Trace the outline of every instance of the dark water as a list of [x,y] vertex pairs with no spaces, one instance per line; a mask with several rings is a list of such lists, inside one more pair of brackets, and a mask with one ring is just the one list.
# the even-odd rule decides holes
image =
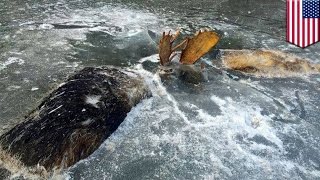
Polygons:
[[197,85],[176,77],[161,82],[157,72],[157,43],[161,32],[180,28],[183,36],[191,35],[201,28],[212,28],[223,37],[215,49],[276,49],[308,58],[315,63],[319,63],[320,52],[318,44],[302,50],[285,42],[285,1],[267,0],[177,1],[84,1],[0,1],[0,121],[3,132],[21,120],[26,113],[31,110],[55,87],[69,75],[85,66],[112,65],[133,68],[140,72],[152,90],[154,97],[144,101],[131,111],[125,121],[112,137],[108,140],[89,158],[79,163],[65,172],[64,177],[72,179],[320,179],[319,143],[320,137],[319,109],[320,75],[285,78],[256,78],[225,70],[216,56],[217,50],[213,51],[202,59],[208,66],[208,81]]

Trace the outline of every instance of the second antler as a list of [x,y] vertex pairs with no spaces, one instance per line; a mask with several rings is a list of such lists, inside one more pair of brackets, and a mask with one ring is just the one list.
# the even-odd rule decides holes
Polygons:
[[180,33],[179,31],[177,32],[173,35],[171,35],[169,30],[169,33],[167,34],[164,32],[159,44],[159,50],[160,64],[164,66],[170,64],[171,61],[176,54],[175,51],[180,48],[182,48],[181,56],[180,59],[180,63],[185,64],[193,64],[209,51],[210,49],[216,45],[219,40],[219,38],[218,34],[212,31],[202,31],[204,32],[199,31],[196,33],[194,37],[188,38],[187,38],[179,44],[174,47],[172,47],[175,40],[176,40]]

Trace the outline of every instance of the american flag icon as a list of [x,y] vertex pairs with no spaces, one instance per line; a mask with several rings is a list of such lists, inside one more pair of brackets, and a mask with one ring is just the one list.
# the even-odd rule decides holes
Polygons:
[[319,21],[320,15],[320,0],[287,0],[287,38],[286,36],[287,41],[302,48],[304,48],[320,41],[320,25]]

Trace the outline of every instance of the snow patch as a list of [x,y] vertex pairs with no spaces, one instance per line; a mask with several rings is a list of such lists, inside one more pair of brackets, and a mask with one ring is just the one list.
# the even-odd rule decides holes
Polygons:
[[213,101],[217,104],[222,112],[222,116],[217,116],[216,119],[220,119],[226,121],[227,119],[229,126],[233,126],[232,131],[233,134],[239,133],[240,134],[247,134],[248,138],[251,138],[257,135],[262,136],[273,143],[277,145],[277,147],[282,151],[284,150],[282,141],[276,136],[276,130],[268,124],[273,120],[269,116],[265,116],[261,114],[262,109],[259,107],[253,107],[246,105],[239,104],[238,102],[233,101],[229,96],[224,99],[220,98],[216,96],[212,96],[211,99]]
[[85,121],[84,121],[80,123],[84,126],[87,126],[91,124],[93,121],[93,119],[88,119]]
[[40,89],[37,87],[33,87],[32,86],[31,91],[36,91]]
[[212,97],[211,95],[211,100],[215,102],[216,104],[220,106],[224,106],[226,103],[226,101],[218,97],[213,95]]
[[26,62],[24,60],[17,57],[10,57],[6,60],[8,61],[2,62],[0,62],[0,70],[4,69],[8,66],[12,64],[15,64],[22,65]]
[[159,61],[159,54],[156,54],[146,57],[140,59],[139,62],[140,63],[144,63],[142,62],[148,61],[156,63],[160,62]]
[[46,30],[48,30],[53,28],[55,27],[51,24],[41,24],[39,27],[39,29]]
[[137,78],[139,76],[137,74],[128,70],[126,71],[122,71],[123,73],[131,77]]
[[21,86],[13,85],[8,87],[5,89],[8,91],[13,91],[21,88]]
[[85,103],[89,104],[96,108],[99,108],[98,104],[100,101],[101,96],[99,95],[89,95],[85,97],[86,99],[85,98]]
[[80,9],[69,11],[68,15],[63,17],[59,16],[53,16],[46,20],[43,28],[51,28],[50,24],[57,24],[68,27],[69,26],[77,26],[81,29],[85,30],[86,32],[90,31],[94,31],[103,32],[115,36],[119,35],[123,37],[127,37],[135,35],[140,32],[146,29],[154,29],[155,25],[159,25],[159,18],[155,14],[144,11],[131,9],[124,6],[118,6],[107,5],[97,8],[92,8]]

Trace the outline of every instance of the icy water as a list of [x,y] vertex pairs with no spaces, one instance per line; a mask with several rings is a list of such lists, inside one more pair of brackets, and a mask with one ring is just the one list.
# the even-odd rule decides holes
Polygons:
[[[116,1],[17,1],[1,0],[0,5],[0,111],[1,134],[23,119],[23,116],[36,107],[43,97],[75,71],[87,66],[112,65],[136,69],[145,79],[153,93],[153,97],[145,100],[133,109],[119,128],[94,154],[62,173],[65,179],[251,179],[320,179],[320,75],[304,76],[285,78],[258,78],[227,70],[221,66],[218,49],[255,49],[259,48],[280,50],[308,58],[314,63],[320,63],[320,43],[305,49],[297,48],[285,42],[285,1],[275,0],[266,1],[262,0],[182,1],[147,1],[143,2],[130,0]],[[218,32],[222,38],[216,49],[202,59],[207,65],[208,81],[199,83],[191,82],[182,77],[173,77],[161,80],[157,71],[157,43],[161,32],[181,28],[182,36],[190,35],[200,28],[211,28]]]

